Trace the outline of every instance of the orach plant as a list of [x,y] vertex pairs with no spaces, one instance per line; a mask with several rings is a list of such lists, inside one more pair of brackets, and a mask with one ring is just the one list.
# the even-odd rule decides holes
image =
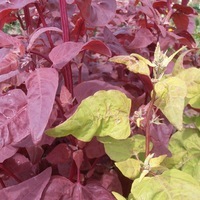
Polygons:
[[[196,12],[192,7],[188,6],[188,0],[184,0],[180,3],[174,0],[151,1],[147,0],[132,0],[126,1],[100,0],[2,0],[0,6],[0,113],[0,199],[19,200],[55,200],[59,199],[88,200],[108,200],[117,199],[139,200],[200,199],[200,115],[200,70],[198,45],[193,38]],[[18,27],[18,32],[5,33],[7,23]]]

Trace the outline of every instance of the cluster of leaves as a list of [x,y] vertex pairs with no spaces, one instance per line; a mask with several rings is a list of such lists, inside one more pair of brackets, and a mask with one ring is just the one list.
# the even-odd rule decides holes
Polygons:
[[200,195],[200,172],[199,161],[200,119],[199,115],[200,103],[200,84],[199,55],[196,43],[192,36],[195,28],[196,11],[187,5],[188,1],[184,0],[179,4],[170,0],[158,1],[138,0],[134,1],[94,0],[5,0],[0,2],[0,29],[4,30],[7,23],[19,23],[21,27],[21,34],[12,36],[0,30],[0,90],[0,168],[1,172],[0,181],[0,199],[27,199],[31,200],[40,199],[120,199],[197,199]]

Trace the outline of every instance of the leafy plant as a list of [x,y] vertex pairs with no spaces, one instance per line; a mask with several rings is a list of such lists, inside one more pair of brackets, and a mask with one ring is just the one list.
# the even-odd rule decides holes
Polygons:
[[181,4],[170,1],[141,1],[89,0],[48,0],[30,0],[17,1],[12,0],[0,2],[0,28],[5,31],[7,24],[12,23],[21,24],[21,35],[10,35],[0,30],[1,63],[0,68],[0,131],[1,137],[0,164],[1,174],[0,181],[1,185],[0,194],[1,199],[106,199],[167,199],[198,199],[200,195],[199,139],[200,129],[199,115],[200,103],[200,77],[198,48],[192,36],[194,29],[195,10],[187,5],[187,1],[183,0]]

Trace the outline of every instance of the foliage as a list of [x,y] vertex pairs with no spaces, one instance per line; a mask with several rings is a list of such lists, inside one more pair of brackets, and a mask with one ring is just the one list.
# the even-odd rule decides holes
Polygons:
[[[1,171],[0,184],[0,199],[27,199],[31,200],[40,199],[110,199],[127,200],[140,199],[199,199],[200,193],[200,164],[199,160],[200,120],[199,112],[200,106],[200,63],[198,45],[193,38],[195,31],[195,17],[197,13],[193,8],[187,5],[188,1],[184,0],[179,4],[175,1],[154,1],[140,0],[136,1],[94,0],[9,0],[5,0],[0,2],[0,50],[1,54],[0,73],[0,167]],[[21,28],[15,33],[8,29],[14,24]]]

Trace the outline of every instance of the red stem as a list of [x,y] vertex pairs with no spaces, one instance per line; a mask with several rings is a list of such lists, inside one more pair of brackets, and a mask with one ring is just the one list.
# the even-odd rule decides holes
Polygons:
[[28,5],[24,7],[25,23],[26,23],[26,29],[27,31],[30,26],[31,28],[31,18]]
[[146,147],[145,150],[145,156],[147,157],[149,155],[150,149],[150,123],[152,115],[152,111],[155,99],[156,94],[154,90],[153,91],[152,99],[151,99],[149,107],[147,113],[147,118],[146,116],[147,123],[145,131],[146,135],[146,139],[145,146]]
[[17,13],[17,18],[19,22],[22,29],[25,30],[25,28],[22,20],[18,12]]
[[[61,17],[61,22],[63,33],[63,41],[66,42],[70,40],[69,33],[69,23],[68,19],[66,5],[67,7],[66,0],[59,0],[60,9]],[[71,66],[72,65],[68,64],[67,65],[63,67],[62,72],[65,82],[65,85],[69,91],[72,95],[73,98],[73,86],[72,73]]]
[[[43,27],[49,27],[47,25],[44,17],[40,7],[38,3],[35,3],[35,6],[39,14],[41,21],[43,25]],[[49,31],[44,32],[46,33],[49,43],[52,49],[54,47],[53,40],[52,42],[51,36]]]

